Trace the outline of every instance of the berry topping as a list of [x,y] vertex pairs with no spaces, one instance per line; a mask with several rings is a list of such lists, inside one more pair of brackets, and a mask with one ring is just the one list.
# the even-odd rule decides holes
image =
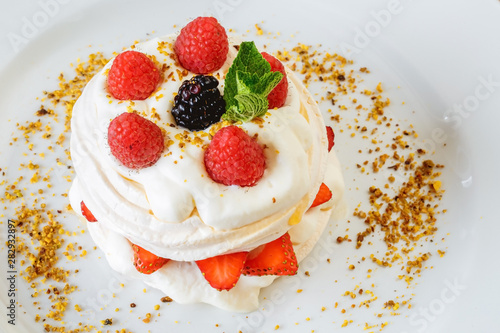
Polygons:
[[326,126],[327,135],[328,139],[328,152],[330,152],[334,145],[334,140],[335,136],[332,127],[328,126]]
[[262,245],[251,251],[248,254],[243,274],[256,276],[267,275],[296,275],[298,268],[298,264],[289,234],[285,233],[283,236],[269,243]]
[[328,201],[332,198],[332,193],[331,191],[326,184],[322,183],[316,196],[311,206],[311,208],[322,204]]
[[132,246],[134,253],[134,265],[139,272],[145,274],[151,274],[159,269],[169,261],[169,259],[159,257],[137,245],[133,244]]
[[227,36],[225,30],[214,17],[199,17],[186,25],[181,31],[175,42],[174,50],[181,65],[188,70],[198,74],[206,74],[216,71],[221,68],[226,60],[229,46]]
[[235,286],[242,272],[247,254],[247,252],[239,252],[236,253],[221,255],[202,260],[196,261],[196,263],[204,277],[212,287],[218,290],[229,290]]
[[235,126],[229,126],[221,129],[215,134],[209,146],[205,152],[204,159],[206,169],[210,177],[216,182],[226,185],[253,186],[263,175],[265,168],[265,158],[263,149],[258,143],[239,127]]
[[114,60],[108,74],[107,82],[109,91],[114,98],[121,100],[143,100],[149,97],[158,85],[161,79],[160,71],[156,67],[153,61],[144,54],[136,51],[125,51],[117,56]]
[[144,168],[153,165],[160,157],[164,149],[164,139],[161,129],[153,122],[134,113],[129,113],[125,112],[112,120],[108,129],[108,143],[112,154],[125,166],[129,168],[136,169]]
[[174,106],[171,112],[177,124],[193,131],[203,130],[212,124],[220,121],[221,117],[225,112],[225,102],[219,91],[218,86],[219,82],[216,78],[212,76],[199,75],[183,82],[174,100]]
[[97,222],[97,220],[91,212],[86,206],[84,202],[82,200],[81,203],[81,209],[82,215],[86,218],[88,222]]
[[283,106],[286,100],[288,92],[288,82],[285,69],[282,63],[277,59],[273,56],[265,52],[262,52],[262,56],[268,61],[271,66],[271,72],[281,72],[283,75],[283,77],[276,87],[271,91],[267,97],[269,105],[269,109],[278,108]]

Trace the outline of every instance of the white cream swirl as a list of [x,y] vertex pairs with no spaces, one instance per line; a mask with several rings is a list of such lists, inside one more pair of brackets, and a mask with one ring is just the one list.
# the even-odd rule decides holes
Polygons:
[[[251,136],[257,135],[259,143],[265,146],[266,168],[263,178],[254,187],[224,186],[211,180],[203,165],[204,145],[208,144],[210,129],[194,133],[176,126],[170,111],[173,105],[173,99],[183,79],[188,79],[195,74],[179,75],[182,70],[169,55],[175,36],[165,36],[136,45],[134,49],[155,58],[158,64],[164,68],[164,80],[154,94],[144,101],[119,101],[108,95],[106,79],[112,61],[90,81],[73,109],[71,147],[71,154],[77,176],[70,194],[70,199],[75,210],[79,212],[79,201],[83,200],[102,226],[160,256],[180,261],[198,260],[228,252],[247,251],[276,238],[291,228],[290,222],[299,222],[303,214],[312,201],[324,177],[328,158],[327,140],[321,113],[309,93],[292,72],[288,71],[289,91],[286,103],[282,108],[271,110],[263,117],[263,122],[249,122],[238,125]],[[122,113],[132,110],[151,120],[163,129],[170,142],[163,155],[155,165],[139,170],[131,170],[121,165],[111,154],[107,142],[107,130],[111,120]],[[231,46],[227,61],[215,75],[223,88],[224,76],[237,53]]]

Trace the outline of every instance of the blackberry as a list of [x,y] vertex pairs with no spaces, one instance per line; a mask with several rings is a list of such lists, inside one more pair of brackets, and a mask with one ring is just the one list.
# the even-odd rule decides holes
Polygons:
[[198,75],[183,82],[174,100],[174,106],[171,112],[178,126],[187,128],[192,131],[202,130],[219,121],[221,117],[225,112],[225,102],[219,91],[218,86],[219,82],[214,76]]

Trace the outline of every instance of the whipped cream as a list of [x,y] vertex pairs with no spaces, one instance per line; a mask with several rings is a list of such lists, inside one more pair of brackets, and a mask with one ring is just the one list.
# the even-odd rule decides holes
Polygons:
[[[327,223],[333,210],[342,206],[343,181],[339,163],[333,150],[327,153],[328,142],[321,112],[308,91],[292,72],[287,70],[289,85],[287,100],[283,107],[268,111],[261,122],[255,121],[239,124],[250,136],[257,135],[259,144],[265,145],[266,169],[263,176],[254,187],[225,186],[212,181],[205,170],[203,160],[204,148],[210,141],[211,128],[194,133],[176,125],[170,112],[174,97],[183,81],[195,75],[182,69],[170,55],[176,37],[172,35],[137,44],[134,49],[155,58],[160,67],[164,68],[164,79],[156,91],[145,101],[119,101],[108,95],[106,80],[112,60],[90,81],[74,107],[72,121],[71,154],[77,176],[69,193],[71,205],[79,215],[82,200],[99,222],[87,224],[93,239],[104,252],[112,268],[128,276],[134,276],[161,290],[180,303],[205,302],[233,311],[249,311],[257,307],[259,290],[272,283],[275,277],[256,277],[242,276],[236,286],[228,292],[220,292],[210,287],[193,261],[231,252],[248,251],[277,238],[289,230],[299,261],[311,250]],[[164,130],[167,137],[168,147],[155,165],[139,170],[131,170],[121,165],[112,155],[107,144],[107,130],[111,120],[122,113],[134,111],[154,122]],[[148,276],[135,271],[130,241],[159,256],[171,259],[163,268]],[[332,200],[308,211],[322,181],[334,192]],[[236,48],[230,47],[226,62],[219,71],[212,74],[219,79],[219,88],[223,90],[225,74],[237,54]]]
[[[258,309],[260,290],[272,284],[278,276],[241,276],[235,287],[228,291],[217,291],[209,285],[198,268],[195,262],[177,261],[170,261],[156,272],[150,275],[139,273],[133,265],[133,250],[128,240],[120,234],[109,229],[100,223],[86,223],[91,235],[96,244],[104,253],[112,269],[128,277],[140,279],[148,285],[160,290],[178,303],[184,304],[197,303],[206,303],[228,311],[237,312],[249,312]],[[342,211],[345,205],[341,195],[335,197],[332,201],[306,211],[300,223],[292,227],[289,232],[297,259],[299,263],[311,252],[329,221],[333,209]],[[330,153],[327,175],[338,180],[328,185],[334,185],[332,192],[337,195],[342,194],[344,185],[340,171],[340,164],[334,153]],[[79,199],[75,198],[76,202],[71,204],[77,204]]]

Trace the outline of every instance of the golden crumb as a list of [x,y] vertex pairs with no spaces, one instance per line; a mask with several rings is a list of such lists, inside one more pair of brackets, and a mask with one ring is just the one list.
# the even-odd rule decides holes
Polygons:
[[151,314],[149,313],[147,313],[146,316],[142,321],[145,323],[149,323],[151,319]]

